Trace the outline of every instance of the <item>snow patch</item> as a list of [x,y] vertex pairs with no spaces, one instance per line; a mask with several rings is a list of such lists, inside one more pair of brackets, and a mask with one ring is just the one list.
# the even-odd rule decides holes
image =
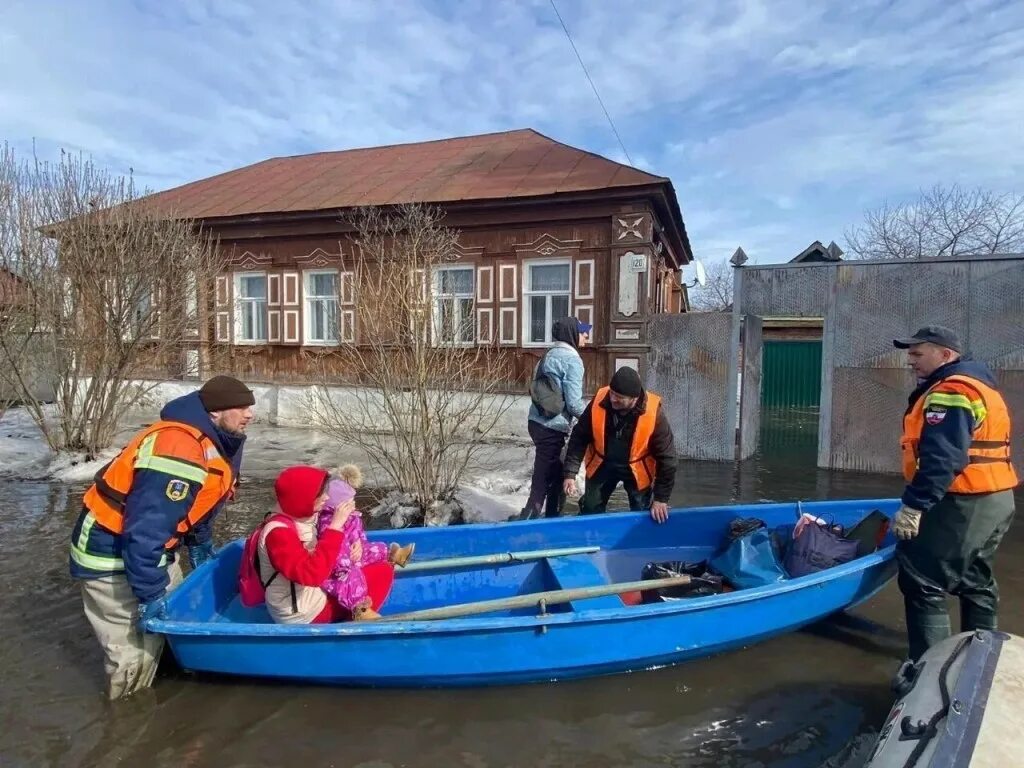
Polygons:
[[7,423],[13,412],[9,411],[0,422],[0,477],[14,477],[30,479],[45,479],[47,475],[47,466],[52,453],[35,426],[31,424],[31,432],[16,425],[12,427]]
[[396,491],[391,491],[374,507],[368,511],[371,516],[377,518],[387,518],[391,528],[403,528],[418,524],[427,527],[439,527],[465,522],[465,512],[462,502],[457,498],[445,500],[438,500],[430,504],[424,513],[410,495]]
[[91,482],[99,470],[118,454],[118,449],[114,448],[102,452],[99,458],[87,462],[83,453],[61,453],[54,456],[50,459],[46,472],[47,476],[59,482],[70,483]]
[[[518,502],[518,495],[503,495],[492,493],[472,485],[463,485],[456,493],[455,497],[462,507],[464,523],[491,523],[505,521],[519,514],[525,502],[526,496],[522,496],[523,502]],[[478,482],[486,478],[476,478],[473,482]]]
[[[256,395],[256,422],[249,427],[242,476],[253,479],[271,479],[288,465],[307,464],[331,468],[346,463],[356,463],[364,470],[368,487],[386,486],[388,480],[375,471],[359,447],[347,445],[314,428],[309,405],[312,387],[251,385]],[[426,514],[425,525],[438,525],[453,522],[497,522],[518,515],[528,499],[533,452],[526,429],[529,398],[516,398],[469,469],[453,501],[436,505]],[[95,460],[87,463],[80,454],[52,454],[25,408],[10,408],[0,419],[0,477],[54,480],[69,483],[87,482],[117,452],[114,447]],[[138,385],[151,388],[124,420],[113,445],[120,447],[142,426],[155,421],[166,402],[195,391],[200,384],[186,381],[146,382]],[[388,519],[394,527],[404,527],[424,519],[419,508],[392,491],[372,512]],[[327,391],[333,401],[347,408],[359,402],[350,388],[333,387]],[[49,417],[57,414],[53,405],[46,406]]]
[[397,491],[391,491],[375,506],[369,510],[369,514],[374,518],[387,517],[391,528],[403,528],[414,524],[422,515],[419,507],[408,494]]
[[[311,404],[314,398],[326,396],[335,407],[359,409],[378,396],[373,392],[350,387],[324,387],[317,385],[272,385],[247,383],[255,395],[255,423],[289,427],[317,427]],[[530,397],[523,395],[500,396],[494,395],[489,405],[496,410],[508,404],[487,439],[529,443],[526,415],[530,406]],[[155,419],[166,402],[194,391],[202,384],[196,381],[138,381],[138,385],[148,392],[132,411],[150,420]]]
[[[455,496],[464,502],[466,522],[494,522],[508,519],[520,513],[526,505],[529,497],[532,475],[532,451],[528,451],[524,461],[508,463],[523,468],[516,470],[499,469],[470,477]],[[582,466],[576,476],[577,496],[566,500],[567,504],[574,503],[585,490],[586,478]]]

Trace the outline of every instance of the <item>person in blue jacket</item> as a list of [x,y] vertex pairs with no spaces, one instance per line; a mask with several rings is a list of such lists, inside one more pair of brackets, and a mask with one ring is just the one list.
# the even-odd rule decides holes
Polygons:
[[583,395],[584,364],[579,351],[587,342],[593,326],[579,321],[573,316],[556,320],[552,327],[553,345],[539,362],[533,375],[534,383],[542,382],[562,407],[558,412],[547,411],[535,395],[528,414],[528,430],[536,449],[529,498],[519,517],[524,520],[542,516],[555,517],[560,514],[562,501],[562,454],[574,421],[583,413],[585,406]]
[[178,549],[184,544],[193,569],[216,555],[211,526],[225,502],[233,497],[241,463],[246,428],[253,416],[254,394],[239,380],[227,376],[216,376],[199,390],[171,401],[161,411],[160,420],[137,433],[120,453],[99,471],[83,498],[83,507],[71,535],[70,572],[81,583],[84,611],[104,652],[109,698],[121,698],[151,684],[163,645],[161,636],[143,633],[140,623],[161,611],[164,596],[182,580]]

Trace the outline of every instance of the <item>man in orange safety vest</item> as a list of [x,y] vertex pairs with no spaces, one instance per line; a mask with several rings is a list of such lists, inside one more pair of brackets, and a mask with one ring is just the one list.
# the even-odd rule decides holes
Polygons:
[[898,583],[904,597],[911,660],[916,661],[927,649],[952,634],[945,598],[948,593],[960,599],[961,631],[997,628],[998,589],[993,573],[993,560],[999,543],[1009,527],[1015,510],[1013,489],[1019,483],[1011,459],[1011,428],[1009,411],[988,366],[963,356],[964,346],[955,332],[943,326],[926,326],[908,338],[894,340],[895,347],[907,350],[909,364],[919,380],[903,417],[902,468],[906,484],[894,523],[897,543]]
[[85,613],[104,652],[109,698],[120,698],[151,685],[163,646],[162,636],[142,632],[141,621],[160,614],[166,594],[181,581],[180,548],[184,545],[193,568],[216,555],[212,537],[212,521],[236,489],[246,428],[253,415],[254,393],[240,381],[228,376],[216,376],[205,383],[201,389],[167,403],[160,413],[160,420],[138,432],[113,460],[100,469],[83,498],[83,507],[71,535],[70,570],[73,578],[80,580]]
[[652,518],[660,523],[668,519],[668,503],[673,490],[676,468],[674,437],[659,396],[644,389],[638,374],[633,368],[622,367],[614,374],[609,385],[600,389],[581,415],[569,439],[564,466],[564,490],[567,496],[576,495],[575,477],[582,461],[586,474],[586,488],[579,503],[581,514],[604,513],[610,495],[621,481],[632,511],[649,510]]

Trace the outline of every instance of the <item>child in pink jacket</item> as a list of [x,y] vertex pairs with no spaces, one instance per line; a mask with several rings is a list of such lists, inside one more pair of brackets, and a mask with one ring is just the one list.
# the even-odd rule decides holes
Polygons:
[[[412,555],[415,545],[400,546],[396,543],[371,542],[367,539],[360,512],[354,509],[342,529],[343,543],[334,567],[327,579],[322,583],[322,589],[342,606],[353,612],[372,612],[366,579],[362,570],[363,566],[387,562],[393,566],[404,567]],[[344,504],[354,504],[355,491],[362,483],[362,473],[355,465],[347,465],[340,468],[328,483],[328,498],[317,519],[318,535],[325,530],[330,522],[335,509]]]

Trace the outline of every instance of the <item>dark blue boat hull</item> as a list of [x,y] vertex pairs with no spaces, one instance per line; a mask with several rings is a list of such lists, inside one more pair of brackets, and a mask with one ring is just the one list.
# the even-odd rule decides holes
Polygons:
[[[187,670],[348,686],[410,687],[491,685],[556,680],[653,668],[726,651],[789,632],[864,601],[882,588],[895,573],[894,546],[890,538],[878,552],[823,572],[769,586],[718,595],[650,605],[626,606],[614,595],[551,608],[552,613],[539,617],[534,610],[438,621],[293,626],[269,624],[264,609],[243,609],[237,602],[237,574],[242,542],[231,543],[215,561],[198,568],[168,599],[168,619],[151,621],[150,629],[165,634],[180,665]],[[643,564],[652,560],[703,559],[718,547],[731,518],[756,515],[771,527],[795,522],[796,504],[763,504],[672,511],[669,522],[658,527],[644,514],[623,513],[503,524],[376,532],[371,537],[417,542],[416,559],[594,545],[602,550],[592,556],[439,572],[400,573],[385,613],[563,588],[637,580]],[[802,510],[850,526],[874,508],[892,516],[899,503],[893,499],[804,503]]]

